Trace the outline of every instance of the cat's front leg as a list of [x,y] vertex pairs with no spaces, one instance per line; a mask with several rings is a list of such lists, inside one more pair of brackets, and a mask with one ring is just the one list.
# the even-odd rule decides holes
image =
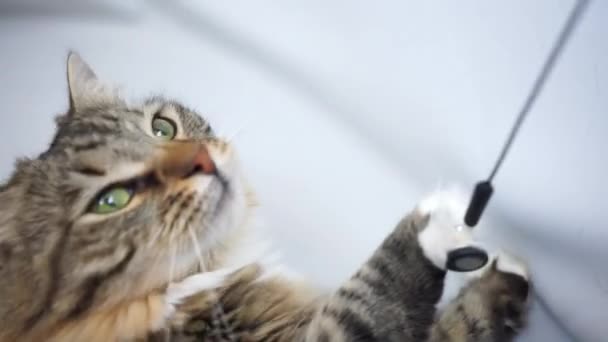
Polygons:
[[435,314],[435,307],[442,294],[448,253],[453,250],[473,244],[471,232],[462,222],[468,199],[457,191],[441,191],[433,194],[421,201],[414,211],[404,218],[371,257],[350,280],[345,283],[316,314],[308,330],[306,341],[422,341],[426,339]]

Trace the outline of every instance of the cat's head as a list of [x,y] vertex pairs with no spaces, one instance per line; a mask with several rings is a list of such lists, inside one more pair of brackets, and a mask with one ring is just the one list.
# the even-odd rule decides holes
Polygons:
[[11,295],[18,305],[26,296],[34,297],[30,305],[35,308],[28,319],[35,321],[49,312],[75,317],[95,306],[107,306],[165,285],[200,266],[210,267],[219,254],[226,237],[245,223],[251,210],[249,196],[240,174],[233,147],[215,135],[210,125],[196,113],[174,101],[152,98],[139,105],[129,104],[99,80],[91,69],[77,54],[70,53],[67,64],[70,110],[57,119],[57,131],[50,148],[35,159],[19,161],[12,177],[0,190],[0,264],[9,266],[0,267],[0,296]]

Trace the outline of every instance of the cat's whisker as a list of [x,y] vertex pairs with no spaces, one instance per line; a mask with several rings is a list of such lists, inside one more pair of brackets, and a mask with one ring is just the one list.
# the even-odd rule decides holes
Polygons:
[[225,139],[227,142],[231,143],[236,137],[247,129],[252,123],[252,121],[250,120],[239,126],[231,135],[227,135]]
[[148,248],[150,248],[156,244],[163,232],[165,227],[163,224],[154,234],[153,238],[151,239],[150,240],[148,244]]
[[195,233],[191,226],[188,226],[188,230],[190,235],[191,241],[195,250],[197,257],[199,261],[199,265],[200,269],[205,269],[204,265],[205,265],[203,256],[201,248]]
[[177,246],[174,245],[176,244],[170,244],[170,254],[169,273],[169,278],[172,282],[175,274],[175,268],[177,256]]
[[[170,243],[171,253],[169,264],[169,282],[173,282],[173,278],[175,275],[175,263],[177,260],[177,247],[174,243]],[[165,336],[164,340],[168,342],[171,341],[171,337],[172,333],[170,328],[169,328],[165,330]],[[172,231],[169,240],[170,242],[173,238],[174,232]]]

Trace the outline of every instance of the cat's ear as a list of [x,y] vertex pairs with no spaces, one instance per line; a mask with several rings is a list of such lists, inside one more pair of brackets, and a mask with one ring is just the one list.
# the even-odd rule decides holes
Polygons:
[[116,94],[116,90],[100,81],[90,66],[82,59],[78,53],[74,52],[69,52],[67,60],[67,76],[69,93],[70,107],[73,111],[96,105],[121,102]]

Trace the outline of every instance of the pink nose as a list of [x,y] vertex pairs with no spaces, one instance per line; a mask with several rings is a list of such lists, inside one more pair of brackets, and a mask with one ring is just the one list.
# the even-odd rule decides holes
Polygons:
[[193,171],[200,171],[205,174],[213,174],[216,172],[216,168],[215,164],[211,158],[209,153],[207,149],[204,145],[200,145],[199,151],[195,154],[193,162]]
[[173,141],[162,146],[162,153],[159,158],[155,159],[155,167],[157,175],[160,179],[175,178],[183,179],[199,174],[215,175],[217,172],[217,168],[209,153],[207,146],[197,141]]

